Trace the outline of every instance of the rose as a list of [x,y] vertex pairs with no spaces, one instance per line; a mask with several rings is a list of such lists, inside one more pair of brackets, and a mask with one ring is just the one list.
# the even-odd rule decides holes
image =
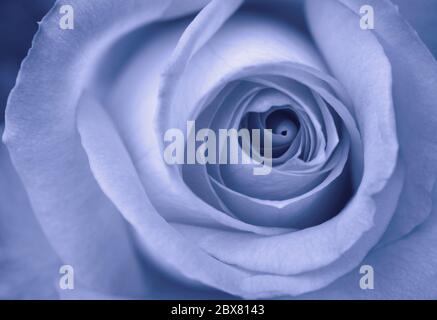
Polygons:
[[[8,198],[1,202],[4,260],[9,269],[2,275],[2,296],[72,297],[184,297],[188,295],[217,297],[220,291],[247,298],[291,297],[306,294],[302,298],[436,297],[434,279],[437,261],[434,250],[436,221],[431,198],[435,179],[435,143],[432,132],[435,116],[437,65],[431,54],[389,1],[330,0],[264,2],[250,1],[241,8],[241,1],[192,1],[74,1],[74,30],[59,29],[59,7],[68,2],[60,1],[42,22],[7,103],[4,137],[13,165],[8,162],[6,150],[2,148],[2,195]],[[271,175],[253,176],[250,166],[167,166],[162,159],[164,130],[182,127],[189,118],[216,128],[248,125],[264,118],[279,140],[283,128],[299,127],[300,137],[286,141],[289,150],[277,155]],[[58,290],[58,268],[65,263],[74,267],[75,287],[74,291]],[[371,265],[376,272],[375,290],[360,290],[358,269],[363,264]],[[375,30],[360,30],[360,7],[366,3],[375,9]],[[17,171],[24,185],[25,193],[13,170]],[[193,19],[185,16],[201,10]]]

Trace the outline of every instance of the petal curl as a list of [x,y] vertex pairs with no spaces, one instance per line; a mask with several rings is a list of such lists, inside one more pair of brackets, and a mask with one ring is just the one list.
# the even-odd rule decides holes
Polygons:
[[421,0],[412,1],[408,0],[392,0],[393,3],[399,7],[400,14],[411,24],[415,31],[417,31],[420,37],[427,46],[437,60],[437,39],[435,36],[435,30],[437,30],[437,1]]

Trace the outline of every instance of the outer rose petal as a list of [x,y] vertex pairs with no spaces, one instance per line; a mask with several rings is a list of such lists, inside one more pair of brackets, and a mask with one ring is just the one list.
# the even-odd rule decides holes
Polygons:
[[6,129],[3,137],[9,149],[13,162],[23,181],[38,220],[49,240],[64,263],[70,264],[75,268],[77,289],[102,291],[108,294],[125,294],[129,296],[145,296],[148,287],[125,222],[112,204],[101,191],[90,170],[88,160],[82,148],[76,129],[75,121],[76,105],[82,90],[101,52],[117,37],[143,24],[184,14],[202,7],[206,1],[188,1],[187,7],[173,6],[176,1],[121,1],[95,1],[79,0],[74,3],[75,13],[75,28],[73,32],[66,32],[59,28],[59,7],[70,1],[59,1],[43,20],[28,56],[23,63],[14,89],[10,95],[6,112]]
[[435,35],[437,28],[437,1],[431,0],[391,0],[394,4],[398,5],[402,17],[406,18],[413,28],[418,32],[420,37],[425,43],[433,54],[437,60],[437,38]]
[[[389,245],[374,250],[363,260],[362,265],[371,265],[375,270],[374,282],[375,290],[361,290],[359,285],[361,275],[358,269],[343,277],[336,282],[324,289],[301,297],[303,299],[437,299],[437,287],[435,283],[437,276],[437,227],[437,207],[434,206],[431,214],[427,221],[417,228],[409,235]],[[433,195],[434,202],[437,202],[437,188],[434,188]]]
[[[372,265],[375,270],[375,290],[362,291],[358,285],[359,274],[356,270],[324,290],[305,296],[311,298],[436,298],[435,285],[437,257],[434,247],[437,241],[435,234],[436,225],[435,208],[436,194],[432,197],[433,188],[436,181],[437,141],[433,132],[437,124],[437,114],[434,109],[437,98],[437,64],[426,48],[414,32],[399,15],[395,8],[387,1],[369,1],[339,0],[323,2],[325,11],[334,12],[348,10],[359,19],[358,11],[361,5],[370,4],[375,8],[375,29],[373,33],[382,46],[392,66],[393,78],[393,97],[401,154],[406,166],[406,179],[396,213],[385,237],[385,241],[392,241],[413,230],[411,234],[392,244],[375,249],[362,263]],[[335,19],[312,21],[317,24],[330,23],[336,25],[336,37],[330,37],[323,32],[330,29],[320,28],[316,40],[322,42],[329,37],[331,50],[344,50],[357,35],[344,36],[343,20]],[[336,57],[322,45],[320,46],[335,73],[346,76],[339,65],[335,64]],[[316,16],[319,9],[313,1],[314,6],[309,6],[308,10]],[[337,36],[343,36],[343,42],[334,42]],[[416,227],[425,221],[424,225]]]
[[56,287],[61,263],[43,233],[34,216],[28,200],[27,195],[15,170],[12,165],[5,145],[0,142],[0,271],[0,299],[12,299],[17,298],[38,299],[45,298],[52,299],[57,298]]

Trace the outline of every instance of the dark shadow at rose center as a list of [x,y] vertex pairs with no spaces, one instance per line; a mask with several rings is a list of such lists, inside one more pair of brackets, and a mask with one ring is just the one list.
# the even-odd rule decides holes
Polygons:
[[300,121],[295,113],[291,109],[286,106],[274,106],[267,111],[262,113],[250,112],[244,116],[240,124],[240,129],[244,128],[249,130],[250,133],[255,129],[259,129],[261,135],[260,154],[264,157],[264,129],[270,129],[272,133],[272,158],[277,158],[283,155],[289,148],[294,140],[298,137],[301,126]]

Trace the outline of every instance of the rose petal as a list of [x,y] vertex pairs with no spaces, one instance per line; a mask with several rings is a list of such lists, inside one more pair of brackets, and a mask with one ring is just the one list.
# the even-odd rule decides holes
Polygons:
[[[264,234],[276,234],[284,231],[278,228],[262,228],[245,223],[213,208],[200,199],[183,183],[175,166],[168,166],[163,160],[161,146],[163,135],[155,130],[155,118],[158,107],[158,83],[157,79],[168,61],[168,57],[174,47],[179,36],[186,26],[186,21],[176,24],[160,27],[161,32],[149,38],[146,45],[133,58],[111,90],[114,93],[105,99],[110,113],[120,131],[150,199],[157,210],[166,220],[190,224],[197,224],[219,228],[228,227]],[[160,57],[158,62],[152,64],[150,63]],[[147,73],[142,72],[147,69]]]
[[62,264],[51,247],[36,220],[25,191],[12,165],[5,145],[0,142],[0,170],[1,174],[0,185],[0,286],[0,299],[26,298],[30,299],[40,298],[57,299],[56,286],[59,274],[58,270]]
[[394,4],[399,6],[400,13],[412,26],[417,33],[433,54],[436,59],[437,57],[437,39],[435,36],[435,31],[437,27],[437,15],[435,14],[437,11],[437,1],[421,0],[412,1],[408,0],[391,0]]
[[[371,265],[374,270],[374,290],[362,290],[359,285],[361,276],[358,268],[324,289],[301,297],[303,299],[436,299],[437,289],[435,282],[437,275],[437,251],[434,245],[437,241],[437,208],[433,206],[433,210],[427,221],[415,229],[415,232],[397,241],[386,246],[375,249],[362,261],[361,265]],[[434,187],[433,196],[434,201],[437,201],[437,188]]]
[[[375,11],[375,17],[380,25],[375,25],[374,35],[378,37],[392,66],[393,71],[393,96],[395,108],[397,130],[401,153],[406,165],[406,180],[398,208],[383,242],[395,240],[411,231],[428,217],[432,209],[431,191],[437,177],[437,142],[434,132],[437,122],[437,115],[435,111],[435,102],[437,98],[437,63],[414,31],[401,17],[395,7],[388,1],[369,1],[365,3],[373,6]],[[359,6],[363,5],[365,1],[340,1],[354,13],[358,12]]]
[[[14,89],[10,95],[6,112],[6,128],[3,137],[10,151],[13,162],[24,183],[37,218],[49,240],[62,260],[75,268],[77,283],[86,286],[85,290],[92,289],[104,292],[133,295],[146,293],[138,259],[124,221],[112,204],[105,196],[96,182],[89,168],[88,160],[82,148],[76,131],[75,120],[76,104],[101,52],[113,41],[126,32],[143,24],[185,13],[174,11],[171,6],[174,1],[123,1],[122,5],[116,1],[75,1],[75,29],[66,31],[59,28],[59,7],[69,1],[59,1],[43,20],[28,56],[23,63]],[[198,9],[205,1],[190,1],[189,8]],[[120,274],[125,275],[120,283]]]
[[[157,213],[148,199],[131,160],[124,146],[109,117],[95,99],[86,93],[82,98],[78,116],[78,124],[83,144],[89,158],[92,170],[102,189],[114,203],[126,219],[133,227],[145,253],[160,266],[179,280],[189,279],[192,285],[200,283],[220,288],[230,293],[244,295],[237,283],[249,274],[220,262],[205,253],[194,243],[189,242],[183,237]],[[99,119],[98,123],[93,123],[95,118]]]

